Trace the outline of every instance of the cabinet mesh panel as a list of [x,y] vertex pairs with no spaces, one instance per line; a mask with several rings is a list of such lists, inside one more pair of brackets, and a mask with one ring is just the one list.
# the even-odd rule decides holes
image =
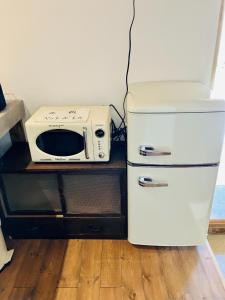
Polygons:
[[5,174],[2,176],[6,192],[8,204],[11,211],[29,210],[33,211],[37,210],[50,211],[61,211],[60,198],[58,190],[57,178],[56,175],[30,174]]
[[120,214],[121,209],[120,206],[120,199],[121,195],[120,190],[120,178],[119,174],[111,175],[106,174],[100,175],[95,174],[95,175],[63,175],[64,195],[66,200],[67,210],[68,213],[83,214]]

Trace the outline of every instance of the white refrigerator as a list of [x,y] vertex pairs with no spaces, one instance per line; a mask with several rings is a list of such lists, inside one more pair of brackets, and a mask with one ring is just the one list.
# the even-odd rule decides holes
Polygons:
[[225,117],[225,100],[209,99],[210,90],[202,84],[197,82],[170,82],[152,82],[138,83],[130,85],[127,100],[128,155],[128,239],[132,244],[164,246],[191,246],[203,243],[207,237],[208,225],[214,192],[224,133]]

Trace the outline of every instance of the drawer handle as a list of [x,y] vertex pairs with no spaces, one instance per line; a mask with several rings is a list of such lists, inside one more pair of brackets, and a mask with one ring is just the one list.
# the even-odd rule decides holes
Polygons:
[[156,150],[152,147],[151,146],[141,145],[139,151],[140,155],[145,156],[158,156],[171,155],[171,152],[167,151],[164,151]]
[[30,228],[25,229],[28,231],[30,231],[34,232],[39,230],[39,226],[34,226]]
[[140,186],[145,187],[167,187],[168,185],[168,183],[164,182],[153,181],[150,177],[140,176],[138,182]]
[[89,232],[94,233],[99,233],[103,231],[103,227],[102,226],[94,225],[89,225],[88,228]]

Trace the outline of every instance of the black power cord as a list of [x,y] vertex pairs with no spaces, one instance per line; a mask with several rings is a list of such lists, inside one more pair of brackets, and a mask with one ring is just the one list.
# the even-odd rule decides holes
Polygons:
[[135,3],[136,5],[136,0],[132,0],[133,9],[133,13],[131,23],[129,29],[129,40],[128,57],[126,73],[126,77],[125,81],[126,85],[126,89],[123,101],[123,117],[112,103],[111,105],[110,103],[110,107],[112,107],[116,112],[120,118],[121,120],[121,122],[117,129],[117,127],[116,127],[114,122],[113,121],[112,130],[112,139],[115,141],[120,141],[122,136],[124,137],[125,143],[127,138],[126,122],[125,124],[126,114],[126,107],[125,107],[127,95],[128,95],[128,79],[130,67],[130,63],[132,46],[132,30],[135,19],[136,14],[136,10]]
[[[111,128],[111,137],[113,141],[119,141],[121,140],[121,136],[124,135],[124,131],[123,133],[125,127],[119,128],[119,127],[117,128],[114,121],[112,119]],[[113,104],[108,105],[113,108],[118,115],[121,121],[121,123],[123,122],[123,118],[122,116],[117,109]]]

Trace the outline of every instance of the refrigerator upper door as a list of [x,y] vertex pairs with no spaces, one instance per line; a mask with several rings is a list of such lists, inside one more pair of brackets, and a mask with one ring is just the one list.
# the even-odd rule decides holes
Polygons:
[[211,207],[218,167],[217,166],[209,167],[188,167],[184,168],[146,167],[138,167],[128,166],[128,239],[132,244],[165,246],[186,246],[197,245],[203,243],[207,237],[208,223]]
[[212,164],[219,163],[221,152],[224,134],[225,112],[183,113],[132,113],[128,112],[128,161],[135,164],[164,165],[191,165]]

